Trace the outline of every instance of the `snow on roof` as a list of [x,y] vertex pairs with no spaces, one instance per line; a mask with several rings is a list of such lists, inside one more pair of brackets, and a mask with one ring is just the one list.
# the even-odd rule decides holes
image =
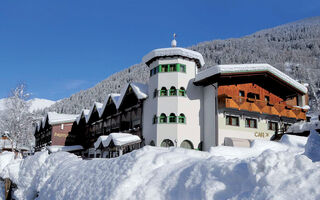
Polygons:
[[114,145],[117,146],[121,146],[130,144],[134,143],[138,143],[142,141],[141,140],[139,136],[126,133],[111,133],[110,135],[106,136],[100,136],[96,142],[94,143],[94,147],[97,148],[102,144],[103,147],[108,147],[111,141],[113,141]]
[[171,48],[166,48],[156,49],[150,52],[146,55],[142,59],[145,64],[154,58],[158,57],[175,56],[181,56],[186,57],[197,60],[198,61],[200,65],[199,67],[205,66],[204,65],[205,63],[202,55],[198,52],[183,48],[175,47]]
[[47,120],[49,121],[47,122],[51,125],[63,123],[74,122],[79,115],[69,114],[61,114],[54,112],[48,112],[46,116],[42,122],[42,127],[44,128],[45,125]]
[[90,119],[94,109],[95,108],[97,109],[99,117],[100,117],[102,112],[103,104],[99,102],[94,102],[94,103],[91,108],[87,118],[87,122],[86,120],[87,123]]
[[68,152],[80,150],[83,150],[83,147],[80,145],[66,146],[55,145],[51,146],[48,146],[46,147],[49,152],[51,153],[63,151]]
[[103,104],[103,106],[101,110],[101,115],[104,113],[106,106],[108,103],[109,98],[111,98],[114,104],[116,105],[117,102],[120,96],[120,94],[116,93],[111,93],[110,95],[109,93]]
[[136,95],[138,99],[144,99],[148,97],[148,86],[146,84],[140,83],[128,83],[125,87],[121,89],[121,92],[117,102],[116,103],[116,108],[118,109],[120,106],[123,100],[125,93],[130,85]]
[[283,81],[284,81],[303,93],[306,94],[308,90],[307,89],[306,87],[290,77],[274,67],[268,64],[264,63],[265,64],[239,64],[221,65],[217,65],[202,71],[197,74],[195,78],[195,82],[197,82],[217,74],[239,73],[248,72],[268,72],[274,75]]
[[0,137],[0,149],[10,149],[16,145],[12,143],[13,142],[8,139],[1,139]]
[[76,119],[77,124],[79,124],[80,121],[82,116],[84,117],[86,121],[87,121],[87,120],[90,110],[86,109],[82,109],[81,113],[80,114]]

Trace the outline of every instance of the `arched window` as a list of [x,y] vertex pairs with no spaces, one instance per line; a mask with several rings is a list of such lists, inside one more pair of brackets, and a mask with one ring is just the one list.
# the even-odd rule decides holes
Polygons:
[[161,146],[162,147],[169,147],[174,146],[173,142],[171,140],[167,139],[166,139],[162,141]]
[[160,96],[167,96],[167,92],[168,94],[166,87],[162,87],[160,91]]
[[152,140],[149,145],[151,146],[155,146],[155,142]]
[[177,91],[175,87],[173,86],[172,86],[169,91],[169,95],[172,96],[176,96],[177,95]]
[[193,149],[193,145],[191,141],[187,140],[185,140],[181,143],[180,147],[188,149]]
[[186,94],[185,88],[183,87],[181,87],[179,91],[179,96],[185,96]]
[[167,118],[166,114],[162,113],[160,116],[160,118],[159,122],[162,123],[167,123]]
[[172,123],[176,123],[177,119],[176,121],[176,115],[173,113],[171,113],[169,117],[169,122]]
[[179,117],[179,123],[186,123],[186,119],[184,114],[182,112]]
[[203,142],[201,141],[198,145],[198,150],[202,151],[203,149]]
[[157,124],[158,122],[158,117],[155,115],[154,114],[153,120],[153,124]]

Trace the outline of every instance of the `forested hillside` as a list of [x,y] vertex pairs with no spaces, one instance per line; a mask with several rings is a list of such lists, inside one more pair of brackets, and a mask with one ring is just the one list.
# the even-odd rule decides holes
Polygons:
[[[313,17],[273,28],[260,31],[246,37],[223,40],[218,40],[203,42],[189,48],[195,50],[203,54],[206,63],[205,68],[218,64],[247,63],[268,63],[295,78],[310,85],[309,90],[313,110],[317,110],[320,103],[318,91],[320,84],[319,78],[320,74],[320,17]],[[82,91],[71,96],[56,103],[47,110],[55,111],[63,113],[78,113],[84,108],[90,108],[94,101],[103,102],[108,93],[117,92],[127,83],[132,81],[137,82],[147,82],[149,77],[149,72],[147,68],[143,63],[132,66],[109,77],[88,90]]]

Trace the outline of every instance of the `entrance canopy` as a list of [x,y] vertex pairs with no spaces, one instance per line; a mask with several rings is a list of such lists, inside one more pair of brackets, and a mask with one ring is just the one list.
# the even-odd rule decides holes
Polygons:
[[101,146],[105,148],[105,147],[109,147],[112,142],[114,145],[119,147],[139,143],[141,142],[141,140],[139,136],[126,133],[111,133],[110,135],[106,136],[100,136],[94,144],[95,149],[99,148]]

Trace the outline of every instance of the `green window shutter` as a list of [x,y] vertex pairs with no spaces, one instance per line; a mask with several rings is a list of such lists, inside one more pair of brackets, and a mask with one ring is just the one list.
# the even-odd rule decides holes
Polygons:
[[180,64],[176,64],[177,70],[177,72],[180,72]]
[[162,72],[162,65],[159,65],[159,72]]

